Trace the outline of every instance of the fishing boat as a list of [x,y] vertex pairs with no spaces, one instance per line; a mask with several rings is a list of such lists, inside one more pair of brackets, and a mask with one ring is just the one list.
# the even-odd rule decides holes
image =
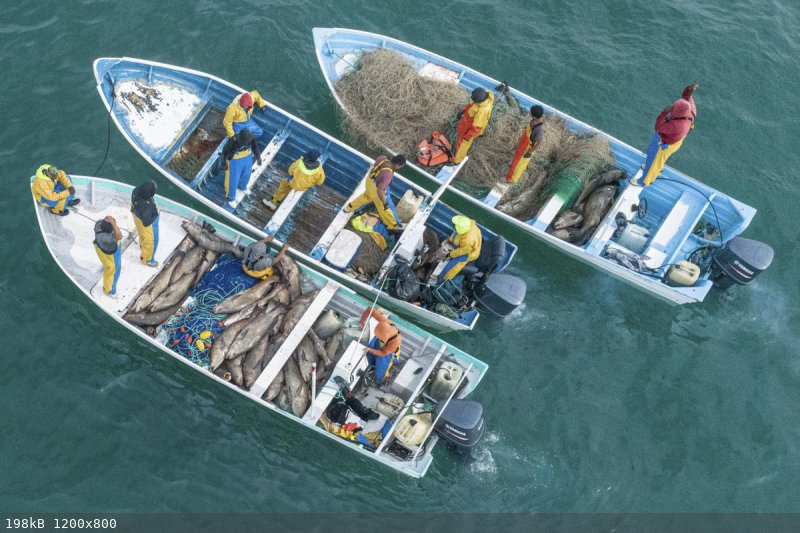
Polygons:
[[[98,91],[112,119],[126,139],[158,171],[189,194],[229,220],[262,237],[270,234],[279,242],[288,242],[295,257],[367,295],[380,295],[380,301],[407,316],[420,318],[428,327],[457,330],[472,330],[480,314],[478,307],[503,317],[523,302],[525,287],[521,279],[501,273],[513,258],[518,247],[480,225],[486,252],[475,263],[483,272],[466,271],[450,283],[436,283],[425,295],[433,295],[426,300],[396,298],[390,286],[399,263],[413,264],[425,248],[426,230],[443,242],[452,230],[451,219],[458,213],[438,200],[445,187],[433,195],[397,174],[388,192],[399,209],[404,198],[411,207],[402,233],[379,260],[373,272],[360,272],[352,266],[355,255],[372,244],[347,227],[353,215],[342,208],[364,192],[364,184],[373,160],[268,102],[265,109],[253,112],[253,120],[264,132],[260,139],[261,163],[255,165],[246,190],[237,192],[237,206],[232,209],[227,205],[224,189],[224,173],[220,168],[221,153],[228,141],[221,121],[228,105],[245,90],[214,76],[183,68],[132,58],[101,58],[93,62]],[[292,191],[274,212],[265,206],[291,162],[311,149],[319,150],[326,175],[324,184],[304,192]]]
[[[222,342],[232,315],[214,314],[214,306],[247,293],[240,260],[234,254],[200,250],[207,257],[214,257],[204,269],[188,269],[184,272],[197,284],[184,295],[178,295],[177,304],[167,309],[169,317],[156,324],[135,325],[132,310],[158,279],[169,279],[165,293],[182,283],[172,278],[202,240],[187,239],[187,227],[200,227],[216,242],[235,250],[254,241],[250,237],[167,198],[156,196],[159,213],[158,267],[152,268],[141,263],[137,232],[130,211],[131,186],[97,177],[71,176],[77,195],[83,201],[66,216],[54,216],[34,201],[39,228],[51,255],[70,280],[90,299],[128,331],[214,381],[366,457],[413,477],[423,476],[433,460],[433,450],[440,439],[464,451],[475,445],[483,433],[482,407],[477,402],[463,399],[476,388],[489,366],[402,319],[391,317],[404,340],[391,374],[391,382],[378,388],[367,370],[364,349],[376,324],[371,317],[363,330],[357,326],[352,336],[342,335],[348,321],[357,323],[362,311],[373,304],[328,277],[302,265],[299,270],[303,304],[284,335],[273,336],[293,308],[276,318],[275,327],[264,337],[271,359],[256,367],[249,387],[237,385],[229,374],[209,369],[216,344]],[[264,400],[277,378],[296,358],[305,338],[323,336],[320,316],[337,317],[345,324],[328,330],[329,339],[342,339],[331,365],[314,367],[310,384],[303,386],[304,402],[289,409],[278,399]],[[103,271],[93,245],[95,222],[111,214],[122,231],[121,271],[116,288],[117,299],[107,296],[103,289]],[[340,410],[341,424],[331,425],[330,410],[344,395],[358,399],[360,407]],[[354,414],[367,411],[369,422]],[[214,330],[199,333],[195,330],[206,327]]]
[[[497,217],[515,225],[529,234],[566,253],[671,304],[701,302],[713,287],[725,289],[734,284],[748,284],[771,263],[773,250],[765,244],[739,237],[754,217],[756,210],[670,167],[666,167],[659,178],[647,188],[636,187],[624,181],[605,215],[590,235],[579,246],[553,235],[553,224],[574,198],[574,191],[556,191],[531,218],[515,218],[497,208],[507,189],[504,178],[510,161],[496,171],[498,185],[472,195],[458,187],[458,176],[452,183],[454,169],[446,165],[436,172],[430,167],[413,165],[415,169],[439,186],[448,182],[451,191]],[[459,63],[390,37],[362,31],[336,28],[314,28],[313,33],[317,57],[326,81],[339,105],[349,112],[337,91],[337,81],[358,70],[361,56],[379,50],[391,50],[405,57],[419,76],[461,86],[467,94],[478,87],[494,92],[495,101],[512,97],[524,111],[533,105],[542,105],[546,116],[560,117],[571,131],[579,136],[596,135],[609,141],[617,168],[634,177],[639,177],[645,156],[641,151],[519,91]]]

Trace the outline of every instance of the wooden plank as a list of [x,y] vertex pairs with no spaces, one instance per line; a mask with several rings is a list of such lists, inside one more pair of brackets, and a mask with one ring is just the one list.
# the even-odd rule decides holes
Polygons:
[[659,227],[644,253],[649,258],[646,262],[647,266],[651,268],[658,268],[663,264],[668,252],[667,246],[685,224],[690,210],[690,205],[686,202],[686,198],[690,193],[686,192],[681,195]]
[[[328,228],[316,244],[310,254],[312,258],[321,261],[338,234],[346,225],[354,213],[347,213],[342,209],[331,222]],[[353,201],[365,191],[365,185],[364,181],[369,173],[367,172],[345,204],[345,206]]]
[[[289,133],[288,123],[284,128],[273,137],[261,154],[261,164],[254,166],[251,174],[251,178],[245,191],[237,190],[236,193],[237,206],[250,194],[255,184],[258,180],[265,169],[269,166],[288,137]],[[222,206],[226,211],[233,212],[228,206],[226,201]]]
[[289,334],[270,362],[261,374],[249,392],[260,399],[277,374],[284,366],[314,323],[338,290],[339,285],[332,281],[328,281],[300,319],[295,327]]
[[365,345],[353,340],[343,354],[334,369],[329,379],[320,391],[310,407],[303,417],[303,420],[315,425],[328,406],[338,392],[339,388],[333,380],[334,377],[338,376],[343,378],[348,381],[351,376],[356,376],[355,382],[350,383],[351,388],[357,384],[361,376],[356,370],[364,370],[368,367],[366,358],[363,356]]

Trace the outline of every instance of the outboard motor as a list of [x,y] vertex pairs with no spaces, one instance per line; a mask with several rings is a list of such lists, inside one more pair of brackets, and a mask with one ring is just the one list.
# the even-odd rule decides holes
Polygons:
[[740,237],[735,237],[714,254],[710,278],[716,288],[725,290],[735,283],[741,285],[747,285],[770,265],[774,256],[774,251],[769,245],[753,240]]
[[502,261],[505,255],[506,240],[498,234],[481,249],[481,253],[474,263],[466,265],[462,271],[464,275],[464,289],[475,301],[479,308],[496,316],[505,317],[518,307],[524,300],[527,288],[525,282],[520,278],[506,274],[492,274]]
[[435,429],[436,433],[448,443],[448,447],[460,455],[468,456],[483,436],[485,429],[482,406],[479,402],[471,400],[453,399],[445,406],[445,402],[440,403],[435,410],[434,418],[438,418]]

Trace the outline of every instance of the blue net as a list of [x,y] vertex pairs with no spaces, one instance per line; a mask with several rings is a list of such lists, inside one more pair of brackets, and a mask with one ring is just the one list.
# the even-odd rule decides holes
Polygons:
[[168,346],[174,351],[201,366],[208,366],[210,362],[210,350],[214,339],[224,328],[221,321],[224,316],[213,313],[213,308],[223,300],[254,285],[258,280],[244,273],[240,260],[231,254],[225,254],[218,259],[214,268],[206,273],[194,289],[189,294],[191,300],[166,322],[164,326],[168,336]]

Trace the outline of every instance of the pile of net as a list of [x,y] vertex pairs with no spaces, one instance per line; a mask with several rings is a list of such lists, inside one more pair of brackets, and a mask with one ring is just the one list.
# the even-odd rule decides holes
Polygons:
[[[362,54],[354,71],[344,75],[336,85],[336,90],[346,110],[342,118],[345,131],[352,141],[375,148],[388,148],[413,159],[417,144],[437,129],[446,135],[456,147],[456,115],[469,100],[468,91],[461,86],[420,76],[407,59],[397,52],[381,49]],[[545,119],[544,138],[518,184],[508,190],[498,208],[519,219],[527,219],[543,205],[549,184],[555,181],[561,172],[570,172],[584,184],[604,169],[613,164],[613,156],[608,142],[594,135],[578,135],[571,133],[562,119],[548,115]],[[531,119],[528,109],[522,109],[514,98],[500,95],[495,98],[494,110],[484,135],[475,140],[469,153],[469,159],[453,184],[476,197],[484,197],[496,183],[503,180],[508,170],[521,135]]]

